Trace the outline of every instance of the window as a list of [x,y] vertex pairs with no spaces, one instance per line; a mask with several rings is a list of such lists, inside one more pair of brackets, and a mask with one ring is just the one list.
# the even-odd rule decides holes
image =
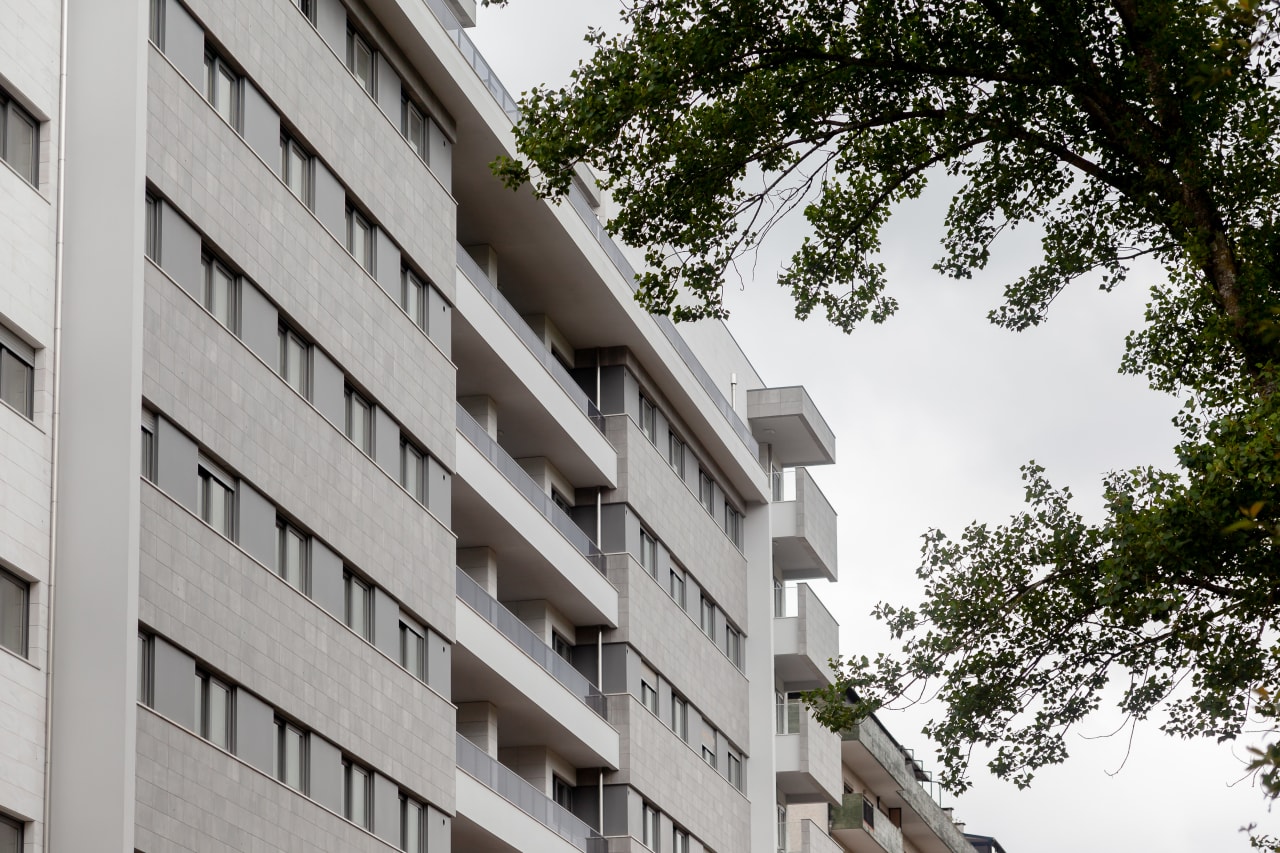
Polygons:
[[38,159],[37,150],[39,122],[0,88],[0,157],[25,180],[35,187],[38,182]]
[[347,67],[370,96],[376,97],[376,85],[375,68],[376,64],[375,53],[363,37],[353,30],[348,30],[347,45]]
[[668,437],[668,462],[679,475],[683,478],[685,452],[686,450],[686,444],[673,432],[669,432]]
[[402,110],[402,133],[417,156],[425,162],[428,156],[427,137],[427,120],[422,110],[412,101],[406,97],[403,101]]
[[574,645],[558,632],[553,630],[552,635],[552,646],[553,650],[558,656],[567,661],[572,662]]
[[208,101],[218,114],[234,128],[240,130],[240,78],[217,54],[210,52],[205,55],[205,94]]
[[308,535],[281,518],[277,523],[278,573],[286,582],[303,592],[307,591],[308,559]]
[[648,398],[641,394],[640,397],[640,426],[642,431],[652,444],[656,445],[657,433],[657,411],[654,405]]
[[152,637],[141,630],[138,634],[138,648],[137,701],[149,707],[153,704],[153,666]]
[[574,802],[574,787],[558,775],[553,774],[552,787],[553,801],[566,810],[572,811]]
[[656,715],[658,714],[658,693],[656,687],[647,680],[641,679],[640,696],[643,705]]
[[373,593],[370,585],[349,571],[344,571],[343,579],[344,585],[344,620],[346,625],[364,639],[372,641],[373,609]]
[[281,138],[281,177],[291,192],[309,208],[313,205],[311,158],[297,141],[285,133]]
[[306,777],[307,745],[307,733],[282,719],[276,718],[276,748],[273,765],[274,775],[278,780],[300,792],[306,793],[304,781]]
[[674,853],[689,853],[690,849],[689,833],[677,827],[673,829],[673,849]]
[[785,853],[788,845],[787,836],[786,817],[787,813],[785,804],[777,804],[777,819],[778,831],[777,848],[780,853]]
[[402,438],[401,447],[401,485],[417,500],[425,505],[427,497],[426,492],[426,459],[424,454],[410,443]]
[[425,330],[427,325],[428,285],[410,269],[404,268],[402,272],[402,289],[401,306],[417,326]]
[[657,566],[656,545],[655,539],[645,531],[641,529],[640,534],[640,562],[644,569],[652,575],[656,577]]
[[726,623],[725,630],[724,650],[731,662],[740,669],[742,668],[742,633],[732,626]]
[[702,759],[709,765],[714,768],[717,766],[716,754],[714,749],[704,744],[701,749]]
[[670,570],[669,581],[669,594],[683,610],[685,606],[685,589],[686,583],[683,571],[674,567]]
[[165,11],[165,0],[150,0],[149,19],[149,40],[163,51],[164,47]]
[[292,0],[293,4],[302,14],[308,21],[314,25],[316,18],[315,0]]
[[372,802],[372,774],[368,769],[348,759],[343,759],[343,799],[344,817],[363,828],[371,830]]
[[402,792],[400,796],[401,816],[401,840],[400,849],[409,853],[425,853],[425,807],[415,799]]
[[400,662],[402,666],[419,679],[425,681],[427,676],[425,638],[423,632],[419,629],[401,620],[400,625]]
[[714,515],[714,482],[710,476],[704,471],[699,469],[699,500],[708,513]]
[[33,418],[34,381],[34,349],[4,329],[0,327],[0,399],[29,420]]
[[726,500],[725,507],[725,532],[731,540],[738,548],[742,548],[742,531],[743,515],[733,507]]
[[551,496],[553,504],[566,514],[571,516],[573,505],[557,488],[551,487]]
[[196,730],[198,734],[220,748],[227,750],[231,748],[232,688],[207,673],[197,670],[196,675]]
[[368,455],[373,455],[373,406],[357,392],[348,387],[345,392],[345,432],[348,438],[363,452]]
[[660,812],[649,804],[645,803],[642,810],[642,818],[641,837],[642,843],[655,851],[660,851],[659,833],[660,829]]
[[702,596],[700,600],[700,629],[710,637],[714,638],[715,632],[715,605],[706,596]]
[[224,536],[234,539],[234,508],[235,490],[231,480],[213,472],[211,468],[201,463],[198,469],[197,514],[208,524]]
[[205,254],[202,258],[203,276],[203,293],[202,300],[205,308],[222,324],[234,333],[238,330],[237,318],[238,292],[236,277],[223,263]]
[[680,696],[672,694],[672,729],[675,734],[687,743],[688,740],[688,703]]
[[353,208],[347,207],[347,248],[360,265],[371,275],[374,271],[374,228],[365,216]]
[[155,434],[156,429],[154,415],[144,411],[142,416],[141,433],[140,466],[141,475],[150,482],[155,482],[157,473],[157,448]]
[[309,399],[310,391],[310,359],[309,344],[290,328],[282,325],[279,329],[279,370],[281,377],[303,397]]
[[7,571],[0,569],[0,645],[24,657],[27,653],[28,611],[29,584]]
[[145,255],[157,264],[161,263],[160,247],[161,243],[161,230],[162,202],[148,194],[145,198],[145,232],[144,251]]
[[23,832],[24,824],[10,817],[0,814],[0,852],[5,853],[21,853],[24,849]]
[[742,767],[741,759],[734,752],[730,751],[728,757],[727,777],[729,782],[736,788],[741,790],[743,786]]

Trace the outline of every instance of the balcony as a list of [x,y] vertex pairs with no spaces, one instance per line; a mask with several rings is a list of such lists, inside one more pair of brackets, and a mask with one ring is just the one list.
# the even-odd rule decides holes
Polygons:
[[788,821],[779,825],[779,853],[844,853],[843,848],[826,833],[821,830],[812,820]]
[[454,824],[454,848],[461,850],[480,849],[543,850],[553,853],[576,851],[583,853],[608,853],[607,841],[586,823],[556,803],[462,735],[457,735],[457,813]]
[[840,759],[839,736],[820,725],[799,700],[780,703],[776,706],[776,724],[775,753],[778,791],[783,795],[787,803],[838,803],[843,786]]
[[903,853],[903,831],[893,824],[887,815],[877,809],[872,801],[858,793],[844,794],[840,805],[832,810],[831,835],[852,853]]
[[807,465],[830,464],[835,461],[835,436],[802,385],[789,387],[748,390],[748,419],[752,433],[760,443],[771,445],[773,462],[784,467]]
[[833,680],[833,672],[828,664],[829,660],[838,656],[839,626],[811,588],[803,583],[796,586],[775,589],[775,616],[773,623],[775,674],[788,691],[814,689],[831,684]]
[[770,507],[775,564],[780,570],[784,580],[793,581],[821,578],[834,582],[837,578],[837,535],[836,512],[804,467],[775,473],[774,500]]

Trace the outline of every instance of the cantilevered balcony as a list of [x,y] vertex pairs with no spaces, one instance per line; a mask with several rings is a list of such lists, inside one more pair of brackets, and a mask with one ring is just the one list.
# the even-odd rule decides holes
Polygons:
[[457,735],[457,812],[453,826],[453,849],[458,850],[537,850],[549,853],[607,853],[607,841],[596,831],[462,735]]
[[748,390],[748,420],[752,433],[760,443],[770,445],[773,462],[784,467],[804,465],[830,464],[835,461],[835,440],[834,435],[803,386]]
[[840,805],[832,810],[831,835],[852,853],[903,853],[903,831],[895,826],[884,812],[879,811],[871,800],[858,793],[844,794]]
[[810,819],[782,822],[779,827],[779,853],[844,853],[842,847]]
[[788,691],[814,689],[833,683],[833,673],[828,662],[839,654],[838,643],[839,626],[811,588],[804,583],[794,586],[775,589],[775,616],[773,622],[775,673]]
[[[770,505],[774,561],[784,580],[793,581],[819,578],[833,581],[837,580],[837,537],[836,512],[804,467],[775,474],[774,502]],[[794,476],[794,486],[789,482]]]
[[775,754],[778,791],[783,795],[788,803],[838,803],[843,785],[840,764],[839,736],[820,725],[798,699],[778,704],[776,708]]
[[578,624],[617,624],[617,591],[604,576],[603,556],[598,547],[476,420],[459,403],[456,413],[458,434],[456,459],[457,473],[453,487],[453,525],[460,547],[488,547],[497,553],[500,561],[523,568],[504,577],[503,597],[508,600],[551,599],[566,617]]

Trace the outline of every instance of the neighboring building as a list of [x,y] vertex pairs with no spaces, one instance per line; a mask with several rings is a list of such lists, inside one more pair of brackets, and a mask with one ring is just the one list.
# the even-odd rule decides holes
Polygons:
[[[463,32],[474,11],[438,0],[63,0],[0,0],[0,569],[0,852],[164,851],[774,851],[784,828],[789,849],[819,851],[901,827],[901,850],[934,851],[921,824],[951,846],[959,830],[941,824],[873,720],[842,743],[790,703],[792,692],[822,683],[838,646],[837,625],[802,579],[836,579],[836,515],[803,466],[834,462],[834,437],[803,388],[766,388],[721,323],[677,329],[637,308],[627,259],[602,231],[589,175],[562,206],[503,189],[487,163],[512,147],[512,101]],[[851,828],[844,781],[876,791],[889,819]],[[808,805],[822,810],[813,824],[795,823]]]
[[1004,849],[995,838],[988,836],[983,836],[970,834],[966,834],[965,838],[969,841],[977,853],[1005,853]]

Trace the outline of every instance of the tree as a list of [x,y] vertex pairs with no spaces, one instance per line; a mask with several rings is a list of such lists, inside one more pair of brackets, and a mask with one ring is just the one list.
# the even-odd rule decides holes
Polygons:
[[[919,196],[930,176],[944,170],[963,184],[950,203],[937,270],[961,280],[986,266],[994,248],[1020,225],[1040,228],[1043,259],[1009,285],[989,319],[1013,331],[1039,324],[1062,289],[1083,279],[1108,290],[1123,282],[1134,259],[1151,256],[1168,272],[1154,284],[1145,327],[1130,335],[1122,368],[1183,399],[1176,471],[1134,468],[1104,478],[1105,519],[1088,524],[1034,462],[1024,469],[1028,508],[1003,525],[973,523],[957,540],[930,530],[922,551],[923,604],[875,609],[902,647],[896,654],[845,662],[835,689],[811,696],[823,721],[836,729],[927,682],[947,707],[925,730],[940,744],[946,784],[963,790],[972,747],[993,746],[992,771],[1026,785],[1037,768],[1066,758],[1066,732],[1098,706],[1103,688],[1114,679],[1124,686],[1120,708],[1135,722],[1159,711],[1173,735],[1233,738],[1245,724],[1257,689],[1280,685],[1280,394],[1280,101],[1274,0],[636,0],[624,11],[625,35],[587,34],[595,54],[575,70],[570,87],[528,92],[516,136],[520,159],[502,159],[493,168],[507,182],[552,198],[568,191],[576,162],[597,168],[618,207],[609,229],[647,254],[638,297],[647,308],[683,320],[725,315],[721,295],[726,274],[789,212],[803,213],[809,232],[779,276],[803,319],[819,308],[840,329],[886,320],[897,308],[877,254],[880,230],[899,202]],[[852,708],[842,701],[848,687],[864,698]]]

